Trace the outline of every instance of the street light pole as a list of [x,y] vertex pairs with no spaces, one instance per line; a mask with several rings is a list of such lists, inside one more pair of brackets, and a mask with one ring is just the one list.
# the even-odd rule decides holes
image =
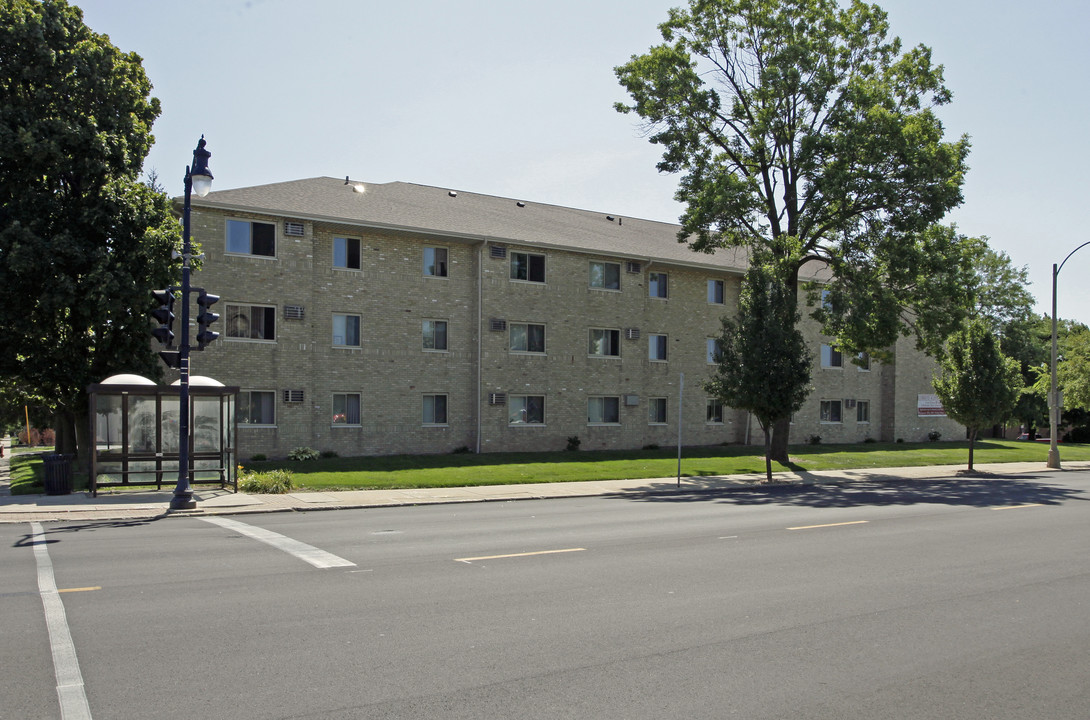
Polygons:
[[1057,469],[1061,468],[1057,437],[1062,409],[1062,403],[1058,392],[1057,371],[1057,286],[1058,274],[1068,259],[1077,251],[1083,247],[1090,245],[1090,240],[1073,249],[1059,265],[1053,264],[1052,277],[1052,301],[1050,391],[1048,400],[1050,428],[1050,447],[1047,460],[1047,467]]
[[182,276],[181,295],[181,312],[179,358],[180,379],[179,396],[179,458],[178,479],[170,505],[170,509],[189,509],[197,507],[190,484],[189,439],[190,410],[189,405],[190,348],[189,337],[189,306],[191,261],[192,251],[190,228],[191,194],[195,191],[199,197],[204,197],[210,190],[213,177],[207,163],[211,153],[205,149],[206,142],[203,135],[193,153],[192,167],[187,166],[184,181]]

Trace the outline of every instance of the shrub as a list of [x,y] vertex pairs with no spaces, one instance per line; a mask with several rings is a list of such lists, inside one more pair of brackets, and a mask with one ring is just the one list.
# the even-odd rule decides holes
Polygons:
[[249,472],[244,470],[240,467],[238,486],[240,491],[248,493],[279,494],[290,492],[294,488],[293,473],[289,470],[271,470],[263,472]]
[[644,450],[656,450],[661,449],[659,445],[655,443],[651,443],[644,446],[643,447]]
[[325,450],[320,453],[321,458],[325,458],[326,459],[339,457],[338,453],[333,450]]
[[291,450],[288,455],[288,459],[298,461],[304,461],[318,459],[320,455],[317,450],[307,447],[298,447]]
[[941,437],[941,433],[935,430],[931,430],[927,435],[928,440],[932,442],[937,442]]
[[819,435],[814,434],[807,437],[807,443],[811,445],[817,445],[821,444],[822,437]]
[[453,450],[451,454],[465,454],[472,453],[472,450],[468,446],[464,445]]
[[567,438],[566,451],[578,451],[581,444],[581,439],[577,436],[571,436]]
[[1072,428],[1069,432],[1062,437],[1063,442],[1068,443],[1085,443],[1090,442],[1090,428],[1083,426]]
[[264,461],[268,458],[264,453],[258,453],[251,456],[251,461],[257,462]]
[[866,444],[876,443],[878,441],[873,438],[868,436],[862,441]]

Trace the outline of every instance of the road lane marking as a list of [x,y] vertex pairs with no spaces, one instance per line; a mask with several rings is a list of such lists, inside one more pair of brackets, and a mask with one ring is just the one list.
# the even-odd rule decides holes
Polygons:
[[225,528],[272,546],[306,562],[317,568],[348,567],[356,567],[355,563],[342,558],[310,545],[275,532],[226,518],[212,516],[199,518],[207,522]]
[[31,522],[32,542],[36,561],[39,591],[42,599],[57,683],[56,689],[63,720],[92,720],[83,680],[62,601],[56,586],[52,562],[49,556],[44,531],[40,523]]
[[1038,507],[1042,507],[1045,505],[1038,503],[1034,504],[1028,504],[1005,506],[996,507],[990,508],[993,510],[1003,510],[1016,509]]
[[855,521],[836,523],[791,527],[785,528],[788,530],[800,530],[833,527],[862,524],[866,524],[870,521],[861,520],[863,521]]
[[101,586],[92,586],[88,587],[72,588],[59,589],[58,592],[60,593],[81,592],[101,590]]
[[519,553],[463,558],[456,558],[455,561],[459,562],[468,563],[476,561],[511,558],[523,557],[574,552],[585,551],[585,548],[570,548],[566,549],[561,549]]

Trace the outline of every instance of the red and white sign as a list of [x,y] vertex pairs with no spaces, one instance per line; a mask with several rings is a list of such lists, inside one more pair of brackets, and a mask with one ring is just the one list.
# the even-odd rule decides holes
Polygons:
[[919,417],[945,417],[946,413],[937,395],[933,394],[918,394],[917,408]]

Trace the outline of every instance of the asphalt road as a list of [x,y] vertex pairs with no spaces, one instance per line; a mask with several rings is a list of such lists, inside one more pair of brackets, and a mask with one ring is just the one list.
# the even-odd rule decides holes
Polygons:
[[[417,507],[235,517],[222,524],[196,518],[70,524],[0,525],[0,719],[61,718],[61,704],[79,718],[78,696],[86,698],[86,717],[104,718],[970,718],[1088,718],[1090,709],[1090,473],[1069,472],[1016,479],[829,486],[642,498],[598,498]],[[39,577],[51,565],[58,593],[40,591]],[[60,641],[70,631],[72,656]]]

